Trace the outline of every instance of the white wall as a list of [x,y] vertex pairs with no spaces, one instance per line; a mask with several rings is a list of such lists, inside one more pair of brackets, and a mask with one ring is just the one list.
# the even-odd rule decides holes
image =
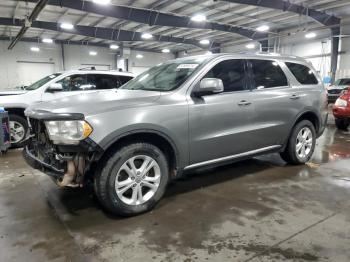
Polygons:
[[[9,41],[0,41],[0,89],[10,89],[20,85],[28,85],[46,75],[55,72],[64,70],[61,45],[49,44],[40,44],[24,42],[19,42],[13,50],[8,50]],[[124,64],[120,57],[117,57],[115,52],[107,48],[99,47],[71,45],[64,45],[64,62],[66,70],[77,69],[84,67],[94,66],[98,69],[112,69],[123,68]],[[174,58],[173,54],[166,54],[147,52],[140,52],[132,50],[129,59],[129,71],[137,74],[155,65]],[[29,49],[33,46],[38,46],[41,52],[33,52]],[[89,56],[90,51],[98,52],[96,56]],[[136,54],[142,54],[144,58],[140,59],[136,58]]]

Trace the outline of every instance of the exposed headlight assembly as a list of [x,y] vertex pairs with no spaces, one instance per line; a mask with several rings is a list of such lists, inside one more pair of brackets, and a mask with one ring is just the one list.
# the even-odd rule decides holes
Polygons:
[[50,139],[55,144],[66,144],[73,145],[78,144],[82,140],[88,137],[92,132],[92,127],[85,121],[46,121],[45,123]]
[[342,107],[347,107],[347,101],[343,99],[338,98],[335,103],[335,106]]

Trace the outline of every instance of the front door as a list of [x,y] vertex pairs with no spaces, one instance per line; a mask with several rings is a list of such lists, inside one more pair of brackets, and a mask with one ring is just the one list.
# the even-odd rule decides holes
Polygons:
[[222,80],[224,85],[224,92],[219,94],[214,94],[203,96],[199,98],[192,98],[189,108],[190,146],[190,162],[193,164],[228,156],[248,151],[251,149],[249,124],[253,116],[253,106],[251,102],[251,92],[248,88],[247,82],[246,63],[244,60],[234,59],[219,62],[210,70],[206,74],[203,78],[218,78]]

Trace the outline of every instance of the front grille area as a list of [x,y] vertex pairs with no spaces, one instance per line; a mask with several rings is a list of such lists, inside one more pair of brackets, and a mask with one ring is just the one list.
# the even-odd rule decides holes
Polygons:
[[33,118],[29,118],[28,120],[30,127],[30,138],[29,142],[27,146],[30,151],[36,158],[45,163],[53,167],[58,170],[65,170],[66,166],[65,161],[58,159],[57,154],[56,146],[50,141],[44,122]]
[[331,89],[327,91],[329,92],[327,93],[332,94],[340,94],[342,90],[340,89]]

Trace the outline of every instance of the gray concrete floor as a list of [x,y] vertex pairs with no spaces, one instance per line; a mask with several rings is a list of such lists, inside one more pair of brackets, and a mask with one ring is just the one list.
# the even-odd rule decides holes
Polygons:
[[131,218],[114,217],[103,212],[91,193],[83,190],[58,189],[49,178],[27,167],[21,157],[20,151],[10,151],[7,155],[0,157],[0,261],[179,261],[350,261],[350,133],[338,131],[331,123],[322,138],[318,140],[317,149],[311,162],[304,166],[286,166],[277,154],[257,158],[215,169],[198,171],[177,182],[170,185],[166,195],[153,212]]

